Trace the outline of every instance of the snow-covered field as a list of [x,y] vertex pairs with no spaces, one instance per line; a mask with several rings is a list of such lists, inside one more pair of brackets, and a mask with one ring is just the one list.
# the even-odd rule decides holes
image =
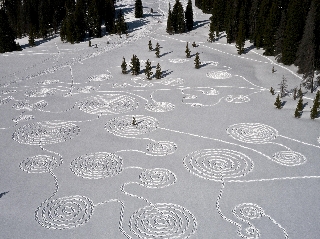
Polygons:
[[[5,53],[0,56],[0,135],[0,238],[180,238],[219,239],[252,238],[276,239],[281,238],[303,239],[319,238],[320,209],[319,196],[320,164],[319,119],[311,120],[309,116],[314,94],[307,93],[303,103],[308,102],[300,119],[293,117],[297,102],[290,95],[283,98],[284,108],[278,111],[274,106],[275,97],[269,91],[270,87],[277,88],[284,75],[288,81],[289,89],[299,85],[301,80],[294,67],[285,67],[262,55],[262,50],[250,49],[246,54],[239,56],[234,45],[227,44],[224,36],[215,43],[207,43],[209,16],[194,8],[195,30],[185,34],[167,35],[165,31],[168,1],[148,0],[143,2],[145,19],[134,19],[134,0],[116,2],[125,12],[130,31],[128,36],[107,35],[91,42],[94,47],[88,47],[88,42],[73,45],[61,42],[59,36],[43,42],[39,39],[37,48],[24,47],[22,52]],[[124,56],[128,64],[134,53],[142,61],[141,69],[149,58],[154,68],[159,62],[165,78],[146,80],[142,71],[139,76],[122,75],[120,65]],[[160,45],[160,58],[147,48],[149,40]],[[201,69],[194,69],[195,52],[200,52]],[[192,58],[185,58],[185,42],[189,42]],[[20,45],[24,46],[28,39],[20,39]],[[193,40],[199,45],[195,48],[190,47]],[[274,65],[276,73],[270,72]],[[132,124],[134,116],[137,124]]]

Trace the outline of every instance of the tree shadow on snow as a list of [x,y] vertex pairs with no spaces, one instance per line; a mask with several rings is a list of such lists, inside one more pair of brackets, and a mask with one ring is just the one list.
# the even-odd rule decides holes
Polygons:
[[171,52],[167,52],[160,55],[160,57],[162,57],[169,54],[173,52],[174,51],[169,51]]
[[243,53],[245,54],[249,52],[256,47],[252,44],[252,45],[246,48],[245,48]]
[[0,198],[3,198],[1,197],[8,193],[10,192],[8,191],[6,192],[0,193]]
[[282,101],[281,107],[284,107],[287,102],[288,101]]
[[162,71],[163,74],[162,75],[163,78],[171,74],[173,71],[171,71],[165,70],[167,71]]
[[129,22],[127,23],[129,31],[132,32],[133,32],[138,29],[145,25],[146,25],[150,22],[144,19],[138,19],[132,22]]
[[[55,38],[59,37],[59,34],[54,34],[56,35],[53,35],[44,39],[41,39],[35,40],[35,45],[34,47],[38,46],[51,40]],[[25,49],[30,47],[30,44],[29,43],[21,45],[21,49]]]
[[211,21],[209,20],[203,20],[201,21],[194,21],[193,30],[195,30],[209,23]]

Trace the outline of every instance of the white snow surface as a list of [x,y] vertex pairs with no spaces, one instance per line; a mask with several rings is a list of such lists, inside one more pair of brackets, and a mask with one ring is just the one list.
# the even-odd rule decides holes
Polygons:
[[[223,239],[248,238],[276,239],[281,238],[304,239],[319,238],[319,216],[320,142],[319,119],[310,120],[310,107],[315,94],[307,93],[304,98],[305,107],[300,120],[293,117],[297,102],[289,95],[283,98],[284,108],[278,111],[273,104],[276,97],[269,92],[270,87],[277,89],[283,75],[288,81],[288,89],[298,86],[301,80],[294,66],[287,67],[277,63],[273,57],[266,57],[247,42],[248,52],[239,56],[234,45],[227,44],[225,35],[212,44],[207,41],[210,14],[204,14],[193,6],[195,26],[193,31],[183,34],[168,35],[165,31],[168,1],[144,0],[144,19],[134,19],[134,0],[125,0],[116,2],[118,8],[122,8],[130,28],[128,36],[106,35],[98,39],[92,39],[92,47],[88,47],[88,41],[77,44],[62,43],[58,34],[46,41],[37,40],[37,47],[27,48],[27,39],[19,39],[24,50],[0,55],[0,135],[0,238],[176,238]],[[141,61],[142,72],[137,76],[121,74],[120,65],[124,56],[128,65],[134,53]],[[154,69],[159,62],[165,76],[161,79],[147,80],[143,72],[144,64],[149,58]],[[147,48],[149,40],[160,45],[160,58]],[[201,68],[195,70],[194,61],[196,51],[200,53]],[[188,41],[192,58],[185,58],[185,48]],[[196,49],[190,46],[193,40],[197,45]],[[271,72],[274,65],[276,72]]]

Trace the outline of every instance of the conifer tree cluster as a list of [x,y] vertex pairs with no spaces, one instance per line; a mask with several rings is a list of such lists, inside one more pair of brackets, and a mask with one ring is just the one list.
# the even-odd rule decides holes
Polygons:
[[288,65],[294,64],[299,67],[299,73],[303,74],[304,81],[312,92],[318,84],[314,77],[315,70],[320,70],[320,0],[213,0],[195,0],[195,5],[205,13],[211,13],[208,40],[212,42],[216,40],[221,32],[227,32],[227,43],[235,43],[239,54],[244,53],[244,41],[249,40],[258,48],[264,48],[264,55],[275,56],[278,61]]
[[[114,0],[27,0],[0,0],[1,15],[0,30],[8,33],[3,35],[4,42],[0,41],[0,48],[4,48],[8,51],[15,50],[16,46],[12,44],[12,39],[20,38],[25,36],[29,36],[29,45],[34,47],[36,38],[46,38],[50,36],[54,33],[56,34],[60,29],[60,36],[63,41],[67,41],[73,43],[83,41],[86,35],[90,37],[101,37],[101,25],[104,23],[107,32],[112,33],[116,33],[117,29],[115,29],[116,25],[115,21],[116,13]],[[9,39],[4,35],[10,35]]]
[[183,33],[187,30],[189,31],[193,29],[193,13],[192,4],[191,0],[188,0],[188,1],[185,12],[180,1],[181,0],[176,0],[176,1],[171,12],[171,6],[169,2],[169,6],[167,23],[167,27],[166,29],[167,33],[171,34],[178,33]]

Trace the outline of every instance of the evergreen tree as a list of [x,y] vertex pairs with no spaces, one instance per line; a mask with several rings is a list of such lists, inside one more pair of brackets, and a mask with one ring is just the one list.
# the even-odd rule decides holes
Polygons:
[[301,96],[298,101],[297,106],[297,110],[301,112],[301,110],[302,112],[304,107],[303,104],[303,100],[302,96]]
[[135,60],[136,61],[135,68],[136,75],[140,73],[140,61],[138,57],[136,57]]
[[295,110],[294,117],[296,118],[300,118],[301,116],[301,114],[299,110],[298,109],[297,107]]
[[190,58],[190,54],[191,52],[188,46],[188,41],[187,43],[185,53],[186,53],[186,57],[189,58]]
[[172,15],[171,6],[169,2],[169,7],[168,14],[167,23],[166,32],[170,34],[170,35],[174,33],[174,29],[172,19]]
[[244,6],[242,6],[240,16],[240,21],[239,23],[238,32],[236,40],[236,48],[238,49],[238,53],[240,56],[243,52],[244,54],[245,39],[245,35],[246,35],[245,31],[245,27],[244,10]]
[[148,47],[149,47],[149,51],[152,51],[153,49],[151,40],[149,40]]
[[158,58],[160,57],[160,46],[158,42],[157,42],[155,50],[155,53]]
[[156,79],[161,79],[162,77],[162,73],[161,68],[159,63],[158,62],[156,69],[155,75]]
[[191,0],[188,0],[188,2],[186,8],[185,14],[186,26],[187,30],[190,31],[193,29],[193,22],[194,24],[193,17],[193,13],[192,4]]
[[137,59],[136,55],[132,55],[134,56],[131,58],[130,67],[130,69],[132,73],[132,75],[136,75],[138,74],[137,71],[137,62],[136,58]]
[[75,41],[78,42],[83,41],[85,37],[86,31],[86,24],[85,19],[86,15],[85,10],[86,10],[85,1],[83,0],[77,0],[77,1],[74,14],[73,13],[74,19],[74,23],[75,23],[74,27],[75,35]]
[[275,94],[274,90],[271,86],[270,91],[270,92],[273,96]]
[[310,113],[310,118],[313,119],[317,118],[318,116],[319,110],[318,112],[319,105],[319,101],[318,103],[315,99]]
[[127,74],[127,64],[124,57],[123,56],[123,60],[121,65],[122,73],[123,74]]
[[212,16],[210,18],[209,36],[209,37],[208,41],[210,42],[214,42],[215,40],[215,34],[217,30],[216,23],[216,17],[214,17],[213,13]]
[[117,18],[115,22],[116,26],[115,25],[116,33],[120,35],[122,34],[126,34],[127,32],[127,25],[125,21],[124,16],[121,9],[120,9],[118,13]]
[[175,33],[184,33],[186,28],[185,24],[185,20],[183,7],[180,1],[178,0],[176,0],[175,4],[172,11],[172,23],[174,30]]
[[302,89],[301,88],[301,84],[300,87],[297,93],[297,97],[302,97],[303,95]]
[[304,16],[304,10],[303,1],[299,0],[291,0],[289,3],[287,13],[287,21],[284,35],[282,53],[282,62],[286,65],[290,65],[294,63],[299,43],[301,39],[303,32],[304,25],[305,19],[300,16]]
[[263,47],[264,33],[266,25],[266,16],[268,16],[271,5],[271,0],[261,0],[261,1],[258,6],[258,14],[256,20],[256,27],[254,33],[254,45],[258,48],[259,48]]
[[40,35],[42,38],[46,38],[48,36],[48,32],[50,21],[50,2],[47,0],[41,0],[39,3],[39,14],[38,12],[39,20],[39,27]]
[[105,21],[106,31],[109,32],[113,32],[114,30],[113,28],[115,24],[114,19],[115,21],[115,10],[114,1],[112,0],[106,0],[105,4],[107,5],[105,7],[106,11],[105,15],[106,17]]
[[287,82],[287,81],[285,77],[283,76],[282,80],[279,85],[279,87],[281,98],[285,96],[286,95],[287,85],[288,87]]
[[142,18],[143,16],[143,8],[142,1],[140,0],[135,0],[135,18]]
[[7,14],[6,14],[4,9],[2,8],[0,8],[0,53],[8,52],[13,51],[17,49],[17,46],[15,42],[15,35],[13,29],[10,27]]
[[312,94],[313,93],[314,85],[314,80],[316,53],[316,37],[315,33],[316,27],[315,22],[316,24],[316,8],[315,1],[312,1],[310,9],[307,18],[302,39],[297,52],[297,57],[295,61],[295,65],[299,67],[298,73],[303,73],[303,78],[307,83],[310,88]]
[[278,95],[274,104],[275,105],[277,109],[281,109],[282,107],[282,102],[281,102],[279,94]]
[[269,15],[266,20],[265,27],[263,35],[263,46],[265,50],[264,55],[273,56],[275,53],[275,45],[276,37],[275,37],[277,29],[279,24],[280,16],[281,13],[277,1],[273,1],[269,14]]
[[201,64],[199,56],[199,54],[197,51],[196,56],[194,62],[196,70],[197,69],[199,69]]
[[283,61],[282,60],[282,56],[283,44],[285,35],[286,21],[286,12],[287,11],[283,10],[281,16],[280,24],[276,32],[275,37],[275,44],[274,55],[276,56],[276,60],[279,62]]
[[145,74],[147,78],[148,79],[150,80],[153,73],[151,70],[152,70],[151,62],[148,60],[150,59],[148,59],[145,66]]
[[99,8],[99,4],[98,0],[87,0],[89,1],[88,6],[87,23],[88,25],[89,37],[95,36],[93,37],[101,37],[101,32],[102,16],[100,15]]

